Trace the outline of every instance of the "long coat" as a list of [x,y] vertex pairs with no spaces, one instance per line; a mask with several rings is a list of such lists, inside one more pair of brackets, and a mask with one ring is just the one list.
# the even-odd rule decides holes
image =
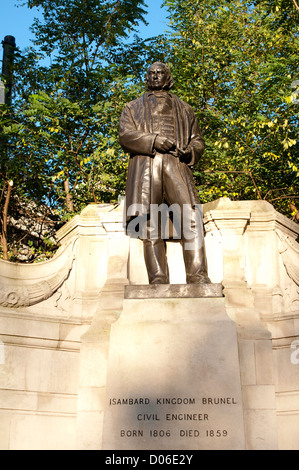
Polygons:
[[[130,159],[129,163],[126,187],[126,208],[136,204],[143,207],[143,212],[149,213],[151,201],[151,179],[153,158],[155,157],[154,143],[157,133],[153,133],[150,108],[148,99],[149,93],[145,93],[144,95],[133,101],[127,104],[121,116],[119,127],[119,141],[124,151],[130,154]],[[185,150],[189,145],[192,150],[192,155],[188,164],[182,161],[179,162],[180,168],[189,190],[190,198],[190,202],[192,205],[200,203],[194,182],[191,167],[199,161],[204,149],[204,141],[200,132],[197,119],[191,107],[172,94],[174,111],[175,131],[177,147]],[[140,215],[140,210],[130,216]]]

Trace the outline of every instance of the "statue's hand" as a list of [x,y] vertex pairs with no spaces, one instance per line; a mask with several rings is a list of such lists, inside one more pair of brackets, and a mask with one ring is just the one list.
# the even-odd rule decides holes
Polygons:
[[177,147],[176,151],[177,151],[178,156],[182,161],[187,162],[190,160],[192,154],[192,150],[190,146],[189,145],[186,149],[182,149],[178,147]]
[[166,137],[157,135],[156,139],[155,140],[154,147],[158,152],[162,152],[163,153],[175,148],[176,144],[176,142],[172,139],[170,139]]

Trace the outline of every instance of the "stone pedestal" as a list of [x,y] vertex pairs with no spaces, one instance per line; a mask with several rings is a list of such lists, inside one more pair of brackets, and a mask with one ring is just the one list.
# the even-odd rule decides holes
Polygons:
[[141,240],[127,238],[123,229],[123,207],[109,204],[91,204],[56,233],[62,245],[52,260],[30,265],[0,261],[0,450],[54,450],[147,449],[200,449],[299,450],[299,261],[299,225],[276,212],[267,201],[232,201],[222,198],[204,205],[205,242],[209,276],[213,284],[204,288],[186,285],[184,261],[180,243],[167,243],[167,251],[171,286],[144,286],[148,282]]
[[[245,449],[245,443],[242,400],[236,328],[235,323],[227,316],[224,305],[224,298],[159,297],[138,299],[135,285],[133,291],[127,287],[123,310],[117,322],[113,324],[111,330],[103,440],[103,449],[144,450],[148,449],[171,450],[221,449],[240,450]],[[171,290],[176,290],[176,286],[170,286]]]

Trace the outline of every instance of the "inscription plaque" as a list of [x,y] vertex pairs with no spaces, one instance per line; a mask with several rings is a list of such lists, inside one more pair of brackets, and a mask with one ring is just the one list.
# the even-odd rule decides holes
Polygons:
[[103,449],[135,450],[162,449],[168,450],[225,449],[244,449],[243,411],[235,323],[226,315],[223,298],[192,298],[158,299],[126,299],[121,317],[112,327],[104,427]]

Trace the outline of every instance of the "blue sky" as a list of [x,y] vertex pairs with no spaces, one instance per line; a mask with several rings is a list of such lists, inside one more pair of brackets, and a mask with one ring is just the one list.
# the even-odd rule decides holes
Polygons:
[[[17,46],[22,50],[31,45],[30,40],[33,37],[30,31],[30,27],[36,14],[36,10],[30,10],[24,6],[20,6],[23,2],[19,0],[1,0],[0,13],[0,40],[2,41],[7,34],[15,37]],[[140,33],[144,39],[145,38],[161,34],[167,29],[167,12],[165,8],[161,8],[162,0],[147,0],[148,9],[147,22],[150,24],[146,27],[141,24]],[[0,54],[2,60],[2,50]]]

